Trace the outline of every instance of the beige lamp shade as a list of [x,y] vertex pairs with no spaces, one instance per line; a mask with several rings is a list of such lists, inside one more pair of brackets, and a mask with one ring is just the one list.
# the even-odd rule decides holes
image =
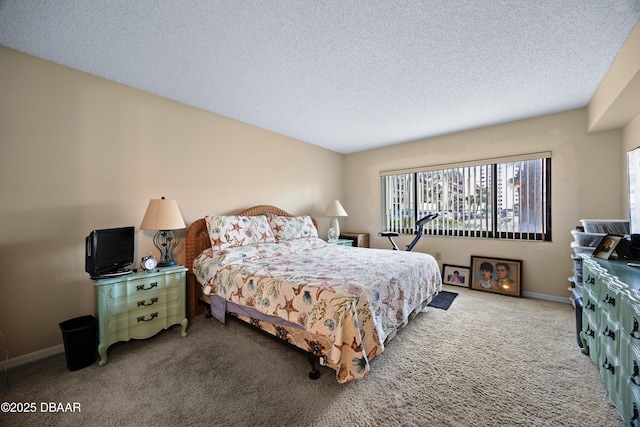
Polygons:
[[348,215],[341,204],[338,200],[332,200],[334,201],[330,202],[324,212],[323,216],[328,217],[344,217],[348,216]]
[[142,230],[173,230],[186,228],[186,225],[181,215],[177,202],[174,200],[168,200],[163,197],[160,199],[152,199],[150,200],[140,228]]

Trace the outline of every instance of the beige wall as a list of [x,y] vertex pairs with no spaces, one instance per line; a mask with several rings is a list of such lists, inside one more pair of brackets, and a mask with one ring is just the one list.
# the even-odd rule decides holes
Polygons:
[[589,103],[589,131],[599,131],[616,128],[623,128],[636,116],[640,114],[640,102],[638,102],[640,91],[640,41],[640,21],[638,21],[617,55],[611,66]]
[[625,153],[636,148],[640,147],[640,115],[638,115],[624,127],[623,132],[623,145]]
[[[434,254],[441,252],[440,264],[470,265],[470,255],[476,255],[523,260],[523,291],[527,294],[542,294],[567,298],[568,277],[572,275],[573,264],[570,259],[571,230],[584,218],[625,218],[629,216],[622,209],[622,198],[627,194],[619,167],[622,155],[621,134],[619,130],[587,134],[587,116],[585,108],[572,111],[378,149],[347,155],[345,161],[345,207],[349,214],[344,228],[369,232],[373,247],[389,248],[388,240],[376,236],[381,227],[381,198],[379,172],[384,170],[440,164],[544,151],[552,151],[552,242],[522,242],[481,239],[424,237],[414,249]],[[403,245],[409,242],[414,236],[406,236],[400,240]]]
[[[342,198],[342,155],[296,140],[120,85],[0,47],[0,144],[0,261],[0,329],[4,333],[12,358],[60,345],[62,341],[58,323],[76,316],[93,313],[93,286],[84,270],[84,237],[93,229],[131,225],[139,227],[149,199],[163,196],[177,200],[187,224],[209,213],[233,213],[256,204],[273,204],[295,214],[321,215],[329,200]],[[151,239],[154,233],[137,231],[137,257],[153,249]],[[176,260],[184,262],[183,245],[176,250]],[[319,218],[321,233],[328,229],[328,219]]]
[[[350,216],[341,220],[343,230],[370,232],[372,247],[389,248],[388,242],[376,236],[381,228],[379,170],[419,166],[542,151],[552,151],[553,242],[515,242],[474,239],[425,237],[414,250],[442,254],[441,263],[468,265],[471,254],[523,259],[523,287],[526,294],[566,298],[572,268],[569,231],[583,218],[627,218],[628,206],[626,195],[626,152],[640,145],[640,121],[638,97],[638,61],[628,57],[640,39],[640,32],[636,27],[588,108],[343,156],[336,153],[0,47],[0,197],[0,324],[13,360],[61,346],[61,334],[57,323],[76,316],[93,313],[93,287],[84,270],[84,238],[92,229],[140,224],[149,199],[163,196],[177,199],[187,224],[209,213],[233,213],[255,204],[270,203],[296,214],[320,215],[330,199],[340,199]],[[152,232],[137,232],[137,257],[152,249]],[[319,217],[321,234],[325,235],[329,220]],[[185,261],[182,246],[176,252],[177,261]],[[619,76],[627,76],[622,85],[615,83]],[[408,235],[399,241],[403,245],[411,239]]]

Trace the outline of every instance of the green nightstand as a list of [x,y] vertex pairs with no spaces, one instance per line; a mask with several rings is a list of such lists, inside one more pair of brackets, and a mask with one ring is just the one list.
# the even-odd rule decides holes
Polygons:
[[347,239],[337,239],[339,240],[329,241],[328,240],[328,244],[332,245],[336,245],[352,247],[353,245],[353,240]]
[[95,309],[98,320],[98,352],[100,356],[99,366],[104,366],[107,362],[107,348],[115,342],[149,338],[164,329],[175,324],[182,324],[181,337],[187,337],[186,329],[188,324],[186,316],[185,293],[187,268],[179,266],[175,268],[158,269],[152,272],[139,272],[124,276],[96,280],[94,284],[95,288]]

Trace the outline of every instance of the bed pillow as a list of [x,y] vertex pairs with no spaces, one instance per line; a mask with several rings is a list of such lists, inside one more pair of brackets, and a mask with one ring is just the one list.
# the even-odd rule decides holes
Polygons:
[[206,223],[213,250],[219,250],[231,247],[243,246],[264,243],[274,243],[275,239],[266,217],[262,215],[258,216],[222,216],[214,215],[206,217]]
[[302,238],[317,238],[318,236],[317,230],[310,216],[284,217],[286,216],[269,216],[268,221],[274,236],[278,242]]

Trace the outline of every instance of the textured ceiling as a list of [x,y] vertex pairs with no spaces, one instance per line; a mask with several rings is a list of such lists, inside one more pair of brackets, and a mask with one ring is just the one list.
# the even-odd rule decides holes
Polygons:
[[342,153],[352,152],[583,107],[588,103],[640,15],[640,0],[251,0],[48,0],[0,0],[0,45],[39,57]]

